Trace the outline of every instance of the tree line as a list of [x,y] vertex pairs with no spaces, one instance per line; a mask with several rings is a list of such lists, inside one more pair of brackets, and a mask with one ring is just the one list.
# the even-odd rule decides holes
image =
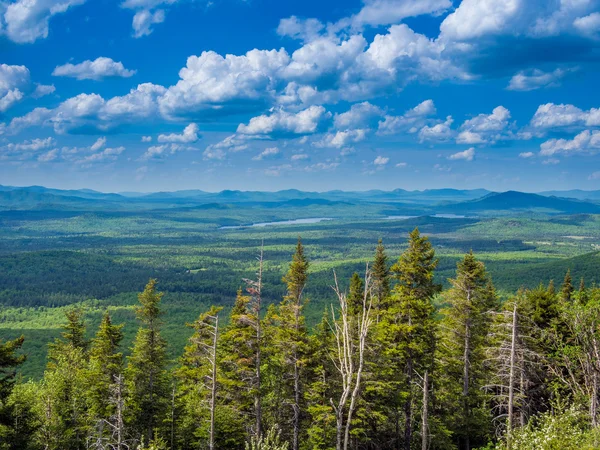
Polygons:
[[354,273],[346,290],[333,272],[330,308],[325,309],[322,321],[312,330],[306,325],[303,310],[309,299],[303,294],[309,280],[309,264],[300,238],[285,277],[286,294],[278,305],[263,302],[263,252],[258,256],[256,276],[244,280],[228,317],[222,317],[222,308],[213,306],[189,326],[194,330],[180,359],[174,365],[167,359],[166,343],[161,334],[161,296],[153,278],[138,296],[137,316],[139,328],[129,356],[124,358],[121,347],[123,324],[114,324],[106,312],[93,340],[87,340],[83,311],[69,310],[61,337],[50,345],[46,370],[41,381],[22,381],[15,372],[26,356],[18,354],[24,338],[0,343],[0,449],[54,450],[321,449],[512,449],[597,448],[600,359],[600,288],[586,287],[582,279],[577,290],[568,272],[558,290],[553,283],[530,290],[523,290],[501,303],[483,263],[470,251],[459,263],[446,291],[433,280],[438,261],[431,243],[416,229],[408,235],[408,247],[392,265],[381,241],[363,274]]

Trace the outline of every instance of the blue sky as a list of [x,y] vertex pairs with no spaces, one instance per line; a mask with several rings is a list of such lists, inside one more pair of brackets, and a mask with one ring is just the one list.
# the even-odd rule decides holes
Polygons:
[[600,189],[600,0],[352,0],[338,1],[212,0],[19,0],[0,3],[0,184],[21,186],[35,184],[61,188],[91,188],[107,191],[151,191],[195,188],[214,191],[223,189],[272,190],[295,188],[307,190],[421,189],[445,187],[535,191],[551,189]]

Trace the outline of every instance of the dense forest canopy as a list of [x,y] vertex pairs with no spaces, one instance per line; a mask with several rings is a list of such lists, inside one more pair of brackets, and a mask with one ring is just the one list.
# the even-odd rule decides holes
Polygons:
[[181,357],[170,361],[164,331],[165,320],[160,280],[151,279],[139,296],[135,314],[139,325],[130,349],[122,344],[126,328],[109,309],[104,312],[96,330],[90,330],[81,307],[66,307],[61,336],[50,344],[45,371],[39,380],[28,380],[16,374],[25,357],[19,350],[30,336],[0,341],[0,449],[237,449],[473,449],[477,448],[524,449],[595,449],[600,441],[598,425],[600,322],[600,288],[566,272],[563,280],[516,291],[501,300],[484,263],[471,250],[460,257],[449,280],[443,286],[435,275],[440,261],[430,240],[414,228],[398,260],[392,260],[381,240],[371,260],[351,276],[330,272],[329,293],[317,325],[307,325],[305,310],[310,301],[311,263],[300,238],[281,282],[281,300],[272,304],[264,301],[264,277],[269,255],[262,250],[238,291],[234,306],[226,311],[220,306],[200,307],[198,320],[188,324],[191,333]]

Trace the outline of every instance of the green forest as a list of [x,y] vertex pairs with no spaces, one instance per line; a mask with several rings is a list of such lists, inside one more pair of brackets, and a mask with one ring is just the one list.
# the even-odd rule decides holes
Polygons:
[[[232,307],[195,302],[197,320],[187,324],[186,345],[171,357],[160,272],[139,292],[137,305],[83,301],[74,289],[72,300],[55,303],[45,290],[32,287],[36,306],[45,304],[63,315],[61,333],[49,346],[42,376],[31,378],[19,375],[19,367],[26,363],[28,335],[0,341],[0,448],[41,450],[310,449],[600,449],[598,410],[600,362],[600,290],[591,279],[564,271],[556,284],[550,278],[533,287],[525,265],[522,287],[507,291],[507,286],[518,284],[518,265],[499,293],[477,246],[445,259],[436,254],[436,241],[413,229],[395,259],[380,240],[373,255],[353,261],[351,274],[328,260],[326,270],[316,272],[300,238],[287,256],[290,264],[272,266],[264,244],[247,257],[243,278],[222,285],[236,299]],[[91,295],[112,295],[115,285],[142,276],[131,267],[111,280],[96,280],[86,285]],[[58,256],[65,266],[76,264],[93,279],[93,266],[116,263],[99,254],[82,255],[83,260],[72,261],[58,250]],[[9,278],[16,286],[3,295],[14,299],[13,322],[25,297],[17,294],[26,286],[27,273]],[[186,275],[165,270],[165,283],[171,291]],[[9,258],[36,258],[35,252],[4,256],[3,267],[17,267]],[[327,274],[326,290],[311,291],[311,284]],[[135,314],[137,325],[123,319],[123,308]],[[85,308],[93,308],[100,316],[92,325]],[[270,299],[278,292],[278,301],[265,301],[265,286],[270,286]],[[70,286],[57,267],[55,282]],[[554,275],[558,268],[545,261],[546,273]]]

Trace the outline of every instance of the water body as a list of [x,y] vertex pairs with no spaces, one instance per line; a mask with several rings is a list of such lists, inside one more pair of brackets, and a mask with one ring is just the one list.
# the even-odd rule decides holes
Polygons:
[[241,229],[255,227],[280,226],[283,225],[308,224],[312,224],[317,223],[324,221],[329,221],[334,219],[332,218],[305,218],[303,219],[298,219],[283,221],[265,222],[259,223],[255,223],[251,225],[225,226],[220,227],[220,229]]
[[[450,214],[435,214],[433,215],[427,215],[426,217],[442,218],[449,219],[463,219],[468,217],[464,215]],[[423,217],[421,216],[388,216],[383,219],[388,220],[406,220],[415,218],[419,217]]]

